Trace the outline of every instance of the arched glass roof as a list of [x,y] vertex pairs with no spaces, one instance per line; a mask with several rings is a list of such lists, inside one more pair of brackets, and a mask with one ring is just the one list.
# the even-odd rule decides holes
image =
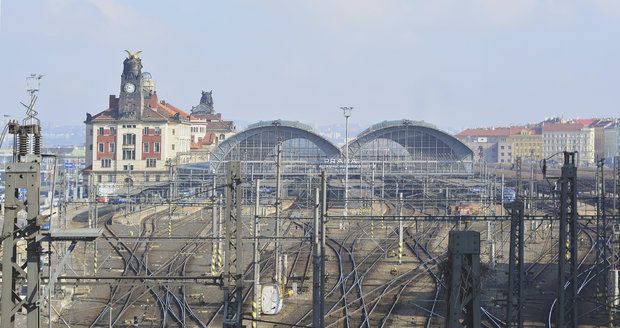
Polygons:
[[332,143],[314,132],[310,126],[297,122],[282,120],[262,121],[251,125],[243,131],[238,133],[221,143],[211,154],[211,162],[215,170],[223,161],[238,160],[246,162],[274,162],[278,142],[282,141],[282,156],[284,161],[288,161],[304,163],[318,163],[327,158],[340,157],[340,150]]
[[[397,165],[400,163],[409,170],[414,167],[416,171],[434,171],[441,172],[468,171],[473,158],[473,152],[464,144],[452,136],[427,123],[408,120],[398,120],[394,121],[385,121],[374,125],[364,131],[355,139],[348,143],[349,158],[361,163],[378,162],[386,162]],[[412,165],[415,163],[434,163],[431,165]]]

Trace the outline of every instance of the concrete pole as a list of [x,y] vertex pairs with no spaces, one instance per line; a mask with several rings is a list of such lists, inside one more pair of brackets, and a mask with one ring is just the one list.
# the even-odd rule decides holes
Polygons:
[[370,208],[371,228],[371,238],[374,238],[374,210],[373,206],[374,202],[374,198],[375,170],[375,164],[372,164],[371,182],[370,203]]
[[94,175],[92,174],[90,175],[89,176],[89,198],[88,221],[88,227],[91,228],[92,226],[92,220],[94,215],[93,210],[94,202],[97,202],[95,191],[93,185]]
[[256,328],[257,325],[256,320],[258,318],[260,311],[261,292],[260,281],[260,262],[259,243],[260,227],[259,223],[260,207],[260,181],[258,178],[255,182],[255,204],[254,211],[253,234],[254,238],[253,249],[254,274],[253,285],[252,319],[254,319],[252,322],[252,327]]
[[384,230],[385,228],[384,217],[384,213],[385,185],[385,161],[382,161],[382,165],[381,190],[381,225]]
[[[95,199],[94,208],[94,225],[95,229],[97,227],[98,215],[98,203]],[[95,196],[95,198],[96,198],[98,194],[98,184],[94,186]]]
[[321,171],[321,207],[320,230],[320,245],[321,243],[320,252],[321,273],[320,276],[320,292],[321,294],[319,307],[320,311],[320,323],[319,327],[323,327],[324,316],[325,314],[324,309],[325,287],[325,259],[326,237],[326,233],[325,226],[327,219],[327,179],[325,171]]
[[172,162],[170,159],[168,164],[169,168],[169,185],[168,206],[168,236],[171,237],[172,231],[172,226],[171,222],[172,218],[172,208],[171,204],[173,195],[173,169]]
[[281,289],[282,277],[281,241],[279,239],[281,233],[280,231],[281,201],[281,180],[282,148],[282,144],[280,140],[277,145],[276,172],[276,201],[275,208],[275,243],[274,258],[275,262],[274,279],[276,283]]
[[222,238],[223,234],[223,226],[224,228],[223,221],[222,210],[223,196],[220,194],[218,198],[217,214],[218,216],[218,236],[217,234],[218,240],[218,270],[221,270],[223,266],[223,244],[224,242]]
[[322,253],[320,234],[322,224],[320,224],[320,191],[318,187],[315,190],[314,214],[313,235],[313,328],[319,328],[323,327],[323,319],[322,315],[323,311],[323,299],[321,286],[323,281],[322,270],[323,263],[321,255]]
[[[216,196],[216,177],[214,174],[213,179],[213,183],[210,195],[211,196],[212,204],[211,215],[212,213],[212,233],[213,237],[219,237],[218,230],[217,208],[216,205],[217,201]],[[218,240],[214,239],[212,242],[212,249],[211,270],[211,274],[214,275],[216,274],[216,268],[218,249]]]
[[401,192],[399,195],[399,207],[398,211],[399,227],[399,231],[398,252],[398,265],[402,264],[403,244],[403,223],[402,218],[403,199],[403,195]]
[[450,205],[449,202],[449,189],[450,188],[446,187],[445,194],[446,199],[445,200],[445,205],[444,209],[445,209],[447,215],[447,213],[448,209]]
[[501,187],[500,185],[501,191],[501,205],[500,212],[503,217],[504,213],[504,188],[505,178],[504,174],[502,174],[501,179]]
[[[348,151],[348,118],[350,117],[345,115],[345,174],[344,203],[344,211],[343,215],[345,219],[348,217],[348,168],[349,164]],[[341,220],[340,223],[340,229],[344,228],[343,220]]]
[[282,282],[282,283],[284,287],[287,283],[288,275],[288,254],[284,253],[282,255],[282,267],[283,265]]
[[535,212],[534,199],[534,181],[535,177],[533,156],[531,156],[530,169],[530,184],[529,193],[530,201],[528,202],[528,206],[530,210],[530,214]]
[[495,242],[493,234],[493,224],[489,221],[487,221],[487,239],[489,250],[488,248],[489,254],[489,259],[490,267],[494,269],[496,265],[495,248]]

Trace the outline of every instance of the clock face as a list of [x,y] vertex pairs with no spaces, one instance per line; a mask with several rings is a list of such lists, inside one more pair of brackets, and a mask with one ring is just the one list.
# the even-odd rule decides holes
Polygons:
[[124,86],[124,91],[128,93],[133,93],[135,90],[135,85],[131,83],[126,83]]

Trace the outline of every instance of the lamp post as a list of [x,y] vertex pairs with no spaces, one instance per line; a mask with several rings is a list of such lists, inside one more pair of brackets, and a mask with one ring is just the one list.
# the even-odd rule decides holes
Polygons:
[[[348,151],[348,120],[351,115],[352,109],[354,108],[350,106],[340,107],[343,112],[345,119],[345,173],[344,204],[344,217],[346,218],[348,215],[348,168],[349,164]],[[340,229],[343,229],[343,222],[341,219],[340,224]]]

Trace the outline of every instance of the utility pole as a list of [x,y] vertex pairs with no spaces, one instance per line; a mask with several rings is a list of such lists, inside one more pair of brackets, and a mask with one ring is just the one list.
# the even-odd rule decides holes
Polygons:
[[[31,102],[27,105],[22,103],[27,109],[27,118],[20,124],[16,121],[8,122],[8,132],[14,136],[13,162],[5,166],[5,208],[2,235],[2,285],[0,305],[1,328],[13,328],[15,323],[15,314],[24,308],[27,312],[26,317],[27,328],[40,328],[41,307],[40,300],[40,258],[41,250],[39,217],[40,213],[39,203],[41,170],[41,129],[34,106],[36,102],[39,85],[40,75],[33,74],[26,79]],[[17,262],[18,244],[26,244],[26,265]],[[25,213],[26,219],[26,225],[20,228],[18,224],[18,217],[21,213]],[[22,282],[26,284],[26,295],[23,299],[19,296]]]
[[381,223],[382,229],[385,229],[384,214],[384,210],[385,190],[385,158],[382,162],[381,183],[381,201],[380,205],[381,217]]
[[223,253],[224,251],[224,242],[222,238],[224,233],[223,214],[222,206],[223,204],[223,195],[219,193],[217,205],[218,221],[218,235],[219,239],[218,244],[218,270],[221,270],[223,267],[223,258],[227,255]]
[[403,246],[403,222],[402,218],[403,198],[403,193],[400,193],[399,196],[398,208],[399,230],[398,234],[399,238],[398,245],[398,265],[402,264]]
[[607,221],[606,210],[604,164],[604,159],[597,159],[596,186],[596,210],[597,214],[596,221],[596,233],[597,237],[596,258],[597,275],[596,284],[596,304],[604,309],[607,316],[611,310],[609,300],[609,283],[610,273],[608,265],[609,259],[607,255]]
[[620,156],[615,156],[614,159],[614,189],[613,206],[614,210],[617,215],[620,215]]
[[92,222],[94,215],[94,204],[97,202],[96,195],[94,188],[94,175],[90,173],[88,182],[89,186],[88,185],[89,193],[89,198],[88,219],[88,227],[91,228],[92,226]]
[[509,253],[509,272],[508,295],[507,318],[506,316],[507,327],[523,328],[524,274],[524,243],[524,205],[518,194],[516,200],[512,202],[511,211],[510,248]]
[[[344,211],[343,215],[345,219],[348,217],[348,177],[349,173],[348,171],[349,167],[348,146],[348,120],[354,107],[346,106],[340,108],[343,112],[345,119],[345,175],[344,198]],[[342,219],[340,222],[339,228],[342,229],[345,227]]]
[[240,165],[238,161],[228,163],[227,172],[226,197],[225,218],[226,216],[224,273],[222,273],[224,294],[224,309],[223,328],[242,328],[243,290],[243,247],[242,232],[243,226],[241,218],[241,208],[243,196]]
[[325,291],[325,265],[326,233],[325,227],[327,222],[327,177],[325,171],[321,171],[321,196],[320,225],[320,296],[320,303],[318,306],[320,312],[319,319],[320,324],[317,326],[322,328],[324,325],[324,317],[325,315],[324,302],[326,294]]
[[282,255],[281,242],[279,238],[281,234],[281,228],[280,224],[282,204],[281,195],[281,176],[282,154],[282,142],[278,141],[277,147],[276,162],[276,187],[275,216],[275,248],[274,253],[275,265],[274,280],[282,292]]
[[481,328],[480,293],[480,233],[475,231],[450,231],[449,236],[448,254],[450,269],[450,273],[447,292],[448,309],[446,319],[446,326],[449,328]]
[[[557,327],[571,327],[576,328],[578,323],[577,316],[577,296],[578,290],[577,281],[578,265],[577,242],[577,197],[576,187],[577,169],[575,165],[575,152],[568,152],[563,152],[564,160],[561,170],[561,175],[558,180],[560,187],[559,230],[558,285],[557,319],[556,324]],[[546,167],[545,163],[542,167]]]
[[214,238],[212,242],[212,249],[211,270],[211,274],[214,275],[216,274],[216,264],[218,261],[218,245],[219,241],[218,241],[217,237],[221,237],[220,236],[218,225],[218,220],[217,209],[218,200],[216,194],[216,177],[214,173],[213,180],[213,184],[211,190],[210,196],[212,204],[212,208],[211,212],[212,218],[212,234]]
[[535,179],[534,162],[534,151],[533,148],[530,152],[530,178],[529,193],[529,197],[530,201],[528,203],[528,208],[530,209],[530,213],[534,213],[535,211],[534,201],[535,197],[534,192],[534,183]]
[[323,312],[323,295],[321,287],[323,278],[322,273],[323,260],[322,256],[321,239],[322,222],[320,212],[320,189],[316,187],[315,192],[314,213],[313,236],[313,315],[313,328],[320,328],[324,326],[322,314]]
[[166,160],[166,165],[168,168],[168,188],[169,186],[168,194],[168,237],[171,237],[172,233],[172,204],[173,190],[174,170],[174,166],[171,159]]
[[254,271],[253,288],[252,317],[253,318],[252,327],[256,328],[261,306],[261,296],[260,273],[260,253],[259,249],[260,247],[259,243],[260,229],[259,217],[260,213],[260,178],[255,181],[255,204],[254,209],[253,232],[254,241],[253,244],[253,267]]
[[501,195],[501,200],[500,198],[501,203],[501,207],[500,209],[502,217],[504,214],[504,196],[505,190],[504,192],[505,186],[505,177],[503,173],[502,172],[501,181],[501,187],[500,185],[501,191],[500,189]]

